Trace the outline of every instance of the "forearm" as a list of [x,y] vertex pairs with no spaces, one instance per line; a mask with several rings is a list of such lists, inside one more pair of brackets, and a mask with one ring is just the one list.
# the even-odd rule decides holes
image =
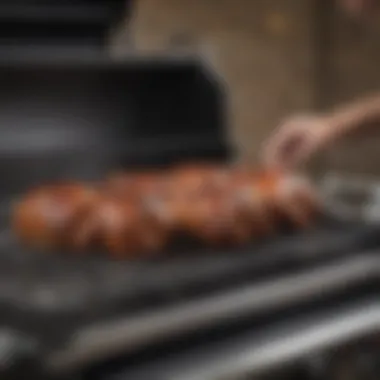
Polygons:
[[330,130],[328,133],[331,134],[331,138],[342,136],[355,131],[368,124],[374,122],[379,121],[379,129],[380,127],[380,93],[379,95],[371,97],[349,104],[349,105],[335,110],[328,116],[329,122],[328,122]]

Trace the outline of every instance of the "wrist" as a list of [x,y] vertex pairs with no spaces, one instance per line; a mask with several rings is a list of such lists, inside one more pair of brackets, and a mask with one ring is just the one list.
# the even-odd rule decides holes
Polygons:
[[380,118],[380,97],[375,97],[343,107],[332,112],[326,118],[326,123],[331,132],[331,138],[341,137],[347,134],[355,131],[359,128],[371,122]]
[[319,133],[321,141],[323,145],[327,145],[333,142],[340,137],[343,133],[344,127],[342,122],[339,118],[332,114],[325,114],[321,116],[321,125]]

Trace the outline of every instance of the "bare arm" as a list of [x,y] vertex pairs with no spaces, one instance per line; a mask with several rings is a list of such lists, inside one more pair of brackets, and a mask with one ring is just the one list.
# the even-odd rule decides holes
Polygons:
[[327,117],[328,121],[326,128],[329,128],[328,133],[332,139],[345,135],[351,132],[355,132],[369,123],[380,121],[380,95],[369,97],[337,109],[329,114]]
[[317,114],[299,115],[286,120],[264,144],[263,155],[263,159],[266,164],[274,166],[294,166],[306,160],[316,152],[335,142],[351,132],[359,132],[370,123],[379,122],[380,126],[380,95],[369,97],[336,109],[323,115]]

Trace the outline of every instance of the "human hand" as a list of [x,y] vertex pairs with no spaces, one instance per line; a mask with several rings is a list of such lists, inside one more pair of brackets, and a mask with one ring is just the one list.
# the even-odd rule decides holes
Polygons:
[[317,151],[323,148],[329,141],[333,133],[333,129],[327,117],[312,115],[302,115],[291,118],[283,123],[274,133],[264,145],[262,157],[265,164],[272,167],[287,168],[296,166],[302,163],[308,159]]

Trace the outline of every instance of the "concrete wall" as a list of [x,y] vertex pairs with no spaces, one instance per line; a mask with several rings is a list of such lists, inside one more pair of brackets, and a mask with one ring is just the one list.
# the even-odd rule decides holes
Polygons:
[[[333,47],[331,63],[334,82],[331,86],[331,101],[337,104],[345,102],[380,91],[380,15],[365,22],[358,23],[349,19],[340,13],[336,13],[334,19]],[[372,130],[373,132],[359,136],[342,143],[329,153],[328,158],[329,167],[340,171],[361,172],[380,175],[380,122],[378,128]]]

